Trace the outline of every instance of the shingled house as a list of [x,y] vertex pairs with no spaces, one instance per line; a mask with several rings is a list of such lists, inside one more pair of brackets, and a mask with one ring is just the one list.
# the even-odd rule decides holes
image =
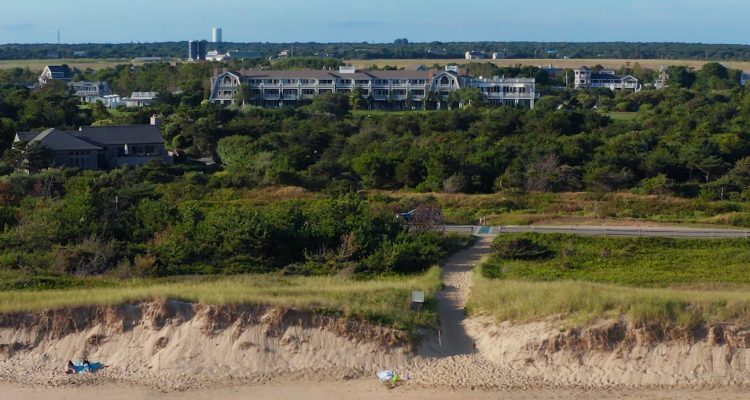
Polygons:
[[171,163],[172,159],[165,149],[165,141],[162,135],[156,118],[152,118],[151,125],[109,126],[92,126],[82,127],[77,131],[64,131],[52,128],[38,133],[34,132],[18,132],[14,140],[30,143],[38,142],[51,150],[54,155],[53,165],[63,167],[72,167],[86,169],[109,169],[127,165],[142,165],[152,160],[157,160],[167,163]]
[[71,81],[72,77],[72,73],[70,69],[67,65],[47,65],[38,79],[38,81],[40,86],[44,86],[48,81],[53,80],[59,80],[65,82]]

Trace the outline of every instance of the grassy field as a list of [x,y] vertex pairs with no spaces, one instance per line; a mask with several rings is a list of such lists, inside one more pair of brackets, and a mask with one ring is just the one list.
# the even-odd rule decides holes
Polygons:
[[500,236],[493,243],[497,253],[485,259],[474,278],[474,286],[469,308],[472,313],[490,315],[501,321],[510,320],[524,322],[558,316],[576,326],[603,318],[615,318],[624,315],[636,323],[691,328],[703,322],[732,321],[750,322],[750,241],[742,239],[734,240],[639,238],[599,238],[558,235],[521,234]]
[[499,255],[491,256],[483,266],[486,275],[501,279],[537,281],[549,281],[568,280],[607,283],[630,286],[656,287],[734,284],[750,284],[750,240],[744,239],[715,240],[707,239],[583,237],[563,234],[521,234],[517,235],[502,235],[496,239],[495,245],[503,249],[509,246],[516,246],[519,239],[530,241],[549,254],[538,259],[506,259]]
[[[257,304],[299,308],[362,319],[394,328],[411,330],[418,326],[434,326],[437,322],[434,299],[435,294],[440,290],[440,268],[434,267],[425,273],[408,277],[393,277],[364,280],[336,277],[286,277],[278,275],[245,275],[241,276],[188,278],[170,281],[135,281],[119,282],[116,290],[110,287],[93,287],[58,290],[12,290],[0,291],[0,313],[41,310],[80,306],[101,305],[116,305],[134,301],[146,301],[156,299],[176,299],[214,305],[241,304]],[[410,311],[411,290],[422,290],[426,292],[427,308],[419,313]]]
[[750,293],[745,286],[721,290],[632,288],[613,285],[574,281],[540,282],[490,279],[477,272],[474,277],[474,283],[468,309],[471,314],[492,316],[499,321],[530,322],[552,317],[561,318],[570,325],[579,326],[604,318],[618,318],[625,315],[635,324],[673,326],[690,329],[703,322],[720,322],[733,321],[750,323]]
[[747,227],[750,222],[750,205],[743,202],[719,201],[707,201],[674,197],[667,195],[639,195],[627,192],[602,194],[578,192],[558,193],[524,193],[502,192],[491,194],[467,194],[423,193],[403,190],[399,191],[368,191],[367,196],[374,201],[381,201],[403,210],[410,210],[420,203],[435,201],[440,205],[447,223],[458,224],[475,224],[484,215],[490,225],[573,224],[681,225],[721,227]]
[[77,68],[82,70],[91,69],[95,70],[104,68],[113,67],[123,64],[129,64],[140,65],[144,63],[133,63],[131,59],[101,59],[77,58],[75,59],[43,59],[21,60],[0,60],[0,69],[21,68],[28,68],[33,71],[37,71],[41,72],[46,65],[57,65],[66,64],[72,67]]
[[610,112],[605,115],[608,115],[612,120],[617,121],[621,121],[628,122],[632,121],[637,117],[638,113],[636,112]]
[[[384,59],[362,60],[353,59],[344,61],[349,64],[364,68],[374,65],[381,67],[388,65],[413,69],[421,65],[430,67],[436,63],[440,65],[453,64],[465,64],[469,62],[491,62],[499,66],[514,66],[519,64],[534,66],[552,66],[558,68],[578,68],[584,65],[588,66],[601,65],[607,68],[617,69],[624,66],[633,66],[637,63],[646,68],[657,70],[662,66],[677,65],[684,65],[700,69],[702,65],[711,61],[695,60],[625,59],[511,59],[489,60],[443,59]],[[750,62],[740,61],[723,62],[734,69],[750,70]]]

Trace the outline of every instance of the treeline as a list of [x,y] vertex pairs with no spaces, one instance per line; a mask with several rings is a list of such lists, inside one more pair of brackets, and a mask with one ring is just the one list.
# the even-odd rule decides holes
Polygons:
[[[467,50],[495,52],[506,58],[548,58],[655,59],[726,60],[750,60],[750,46],[729,44],[671,43],[593,42],[447,42],[411,43],[404,39],[399,39],[391,43],[224,43],[218,46],[223,50],[237,49],[259,51],[264,58],[277,57],[283,50],[290,50],[296,56],[314,56],[347,59],[391,59],[406,58],[433,59],[462,58]],[[187,58],[187,41],[177,42],[107,44],[0,44],[0,59],[46,59],[56,54],[61,58],[73,58],[77,52],[84,51],[87,58],[130,58],[150,56],[154,57]]]

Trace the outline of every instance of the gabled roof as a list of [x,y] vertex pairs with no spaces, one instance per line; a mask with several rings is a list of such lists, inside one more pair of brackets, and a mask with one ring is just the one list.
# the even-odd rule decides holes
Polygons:
[[[81,150],[100,150],[101,148],[85,141],[72,135],[71,132],[62,131],[52,128],[51,128],[36,134],[30,133],[19,133],[18,135],[19,139],[32,143],[37,142],[54,151]],[[35,136],[29,140],[20,139],[24,137],[28,138],[31,134]]]
[[91,126],[81,127],[79,132],[73,132],[77,137],[95,144],[105,146],[105,145],[144,144],[160,144],[166,142],[161,134],[159,127],[155,125],[138,125],[116,126]]
[[57,65],[49,65],[45,67],[53,74],[62,74],[67,79],[70,75],[70,70],[67,66]]

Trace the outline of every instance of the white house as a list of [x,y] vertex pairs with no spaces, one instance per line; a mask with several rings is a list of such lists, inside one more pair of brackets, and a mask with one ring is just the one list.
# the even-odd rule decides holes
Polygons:
[[575,76],[574,85],[575,89],[588,88],[607,88],[611,90],[629,90],[640,91],[641,86],[637,78],[630,75],[622,76],[616,75],[614,71],[608,70],[603,70],[596,72],[585,66],[574,71]]
[[156,92],[133,92],[130,97],[124,98],[122,100],[127,107],[141,107],[151,105],[154,101],[158,93]]
[[744,71],[741,72],[740,81],[741,85],[744,86],[750,83],[750,72]]
[[80,99],[81,103],[91,103],[99,99],[101,96],[110,95],[111,91],[109,85],[106,81],[102,82],[96,82],[81,81],[77,82],[69,82],[68,85],[69,89],[74,93],[74,95]]

